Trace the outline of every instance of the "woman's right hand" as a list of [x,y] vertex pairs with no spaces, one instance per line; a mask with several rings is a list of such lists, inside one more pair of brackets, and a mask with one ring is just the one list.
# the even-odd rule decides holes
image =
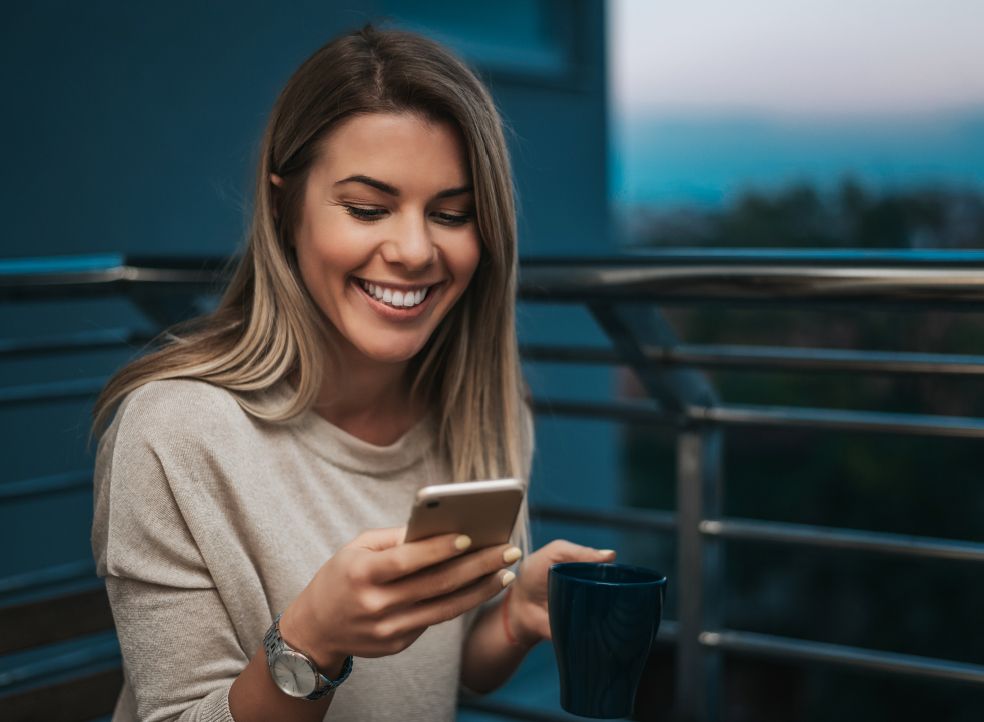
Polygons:
[[515,577],[504,569],[519,559],[519,550],[506,544],[467,553],[470,540],[462,535],[448,534],[402,544],[406,527],[367,530],[341,549],[320,568],[310,583],[284,612],[280,624],[282,637],[289,645],[309,655],[327,675],[339,672],[346,656],[378,657],[396,654],[409,646],[430,626],[453,618],[493,597]]

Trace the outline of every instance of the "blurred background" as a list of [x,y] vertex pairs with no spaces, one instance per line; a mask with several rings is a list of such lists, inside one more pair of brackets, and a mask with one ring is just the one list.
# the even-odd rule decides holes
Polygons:
[[[839,6],[817,2],[700,2],[686,5],[625,0],[610,3],[611,195],[624,242],[646,244],[740,243],[747,246],[820,247],[960,248],[978,245],[981,224],[980,187],[984,163],[984,60],[977,33],[983,19],[979,5],[968,0],[945,0],[934,4],[870,0]],[[785,214],[798,222],[787,227],[766,227],[765,213],[777,224]]]
[[[937,251],[980,248],[984,242],[984,48],[978,38],[984,19],[982,5],[966,0],[831,3],[774,1],[669,3],[622,0],[609,3],[610,168],[613,223],[621,248],[743,248]],[[745,429],[727,432],[723,514],[739,517],[980,541],[984,535],[980,441]],[[730,628],[978,663],[984,662],[984,586],[974,565],[728,543],[723,621]],[[914,719],[926,716],[969,721],[984,715],[984,696],[979,687],[787,665],[754,665],[726,659],[725,719]],[[934,310],[887,313],[858,307],[833,311],[733,308],[663,310],[680,337],[694,343],[979,354],[984,345],[980,315]],[[750,372],[708,372],[714,386],[726,401],[980,417],[984,403],[980,379]],[[619,457],[633,505],[675,508],[673,435],[634,429],[622,436]],[[642,394],[632,378],[621,392]]]
[[[737,258],[838,258],[940,259],[944,251],[972,261],[984,238],[984,8],[972,0],[859,0],[855,2],[515,0],[451,5],[430,0],[345,2],[75,3],[45,1],[8,7],[0,33],[0,68],[8,109],[0,119],[6,164],[0,196],[7,226],[0,255],[0,543],[11,552],[0,557],[0,707],[13,719],[106,719],[120,681],[120,660],[89,550],[92,448],[87,445],[88,413],[99,386],[161,326],[208,308],[215,297],[198,283],[160,293],[106,278],[135,259],[194,269],[239,251],[247,222],[259,139],[275,97],[296,66],[331,37],[369,20],[426,33],[457,50],[489,84],[506,124],[516,179],[524,276],[580,258]],[[524,294],[518,327],[537,408],[537,451],[531,496],[537,545],[559,536],[619,551],[619,560],[659,568],[670,576],[667,617],[637,698],[636,719],[811,720],[980,720],[984,709],[984,580],[967,558],[984,559],[984,485],[981,480],[984,334],[979,314],[939,307],[882,308],[710,303],[660,305],[663,342],[710,349],[745,348],[951,355],[971,371],[950,375],[823,373],[722,364],[693,373],[723,404],[953,417],[962,434],[901,436],[775,425],[730,427],[719,448],[725,489],[716,513],[733,518],[948,541],[940,553],[906,556],[737,540],[714,542],[721,569],[707,626],[918,658],[921,674],[778,655],[707,652],[695,668],[680,665],[680,620],[693,605],[673,525],[661,522],[681,504],[677,429],[569,412],[573,405],[643,404],[651,387],[623,365],[561,362],[534,349],[560,345],[610,349],[613,336],[591,305]],[[483,700],[463,700],[460,720],[562,719],[551,647],[541,644],[505,688]]]

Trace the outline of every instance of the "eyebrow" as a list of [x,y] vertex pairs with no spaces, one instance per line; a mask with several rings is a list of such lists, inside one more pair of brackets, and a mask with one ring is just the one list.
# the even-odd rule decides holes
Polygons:
[[[361,174],[356,174],[338,181],[333,185],[337,185],[349,182],[358,182],[369,186],[395,197],[399,197],[400,193],[399,189],[387,183]],[[464,186],[456,187],[443,190],[436,194],[434,198],[446,198],[464,194],[473,191],[473,185],[466,185]]]

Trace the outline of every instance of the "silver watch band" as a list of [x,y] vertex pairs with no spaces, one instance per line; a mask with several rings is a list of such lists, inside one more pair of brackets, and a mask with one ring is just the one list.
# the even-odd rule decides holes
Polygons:
[[[349,677],[353,667],[353,658],[350,654],[344,661],[341,673],[336,679],[332,679],[323,674],[309,656],[300,651],[293,648],[284,641],[280,632],[279,625],[282,613],[276,616],[264,638],[264,645],[269,669],[276,685],[286,694],[293,697],[314,700],[320,699],[332,691]],[[298,697],[282,686],[273,670],[278,659],[284,655],[289,655],[302,659],[309,665],[317,680],[314,691],[302,697]]]

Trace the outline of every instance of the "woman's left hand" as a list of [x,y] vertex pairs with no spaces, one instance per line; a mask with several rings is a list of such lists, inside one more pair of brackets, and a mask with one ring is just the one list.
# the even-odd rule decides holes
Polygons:
[[521,565],[506,602],[509,606],[507,612],[507,620],[512,635],[521,645],[531,646],[543,639],[551,639],[548,608],[547,585],[549,568],[555,563],[568,562],[613,562],[617,554],[612,550],[600,550],[575,544],[566,540],[554,540],[530,555]]

